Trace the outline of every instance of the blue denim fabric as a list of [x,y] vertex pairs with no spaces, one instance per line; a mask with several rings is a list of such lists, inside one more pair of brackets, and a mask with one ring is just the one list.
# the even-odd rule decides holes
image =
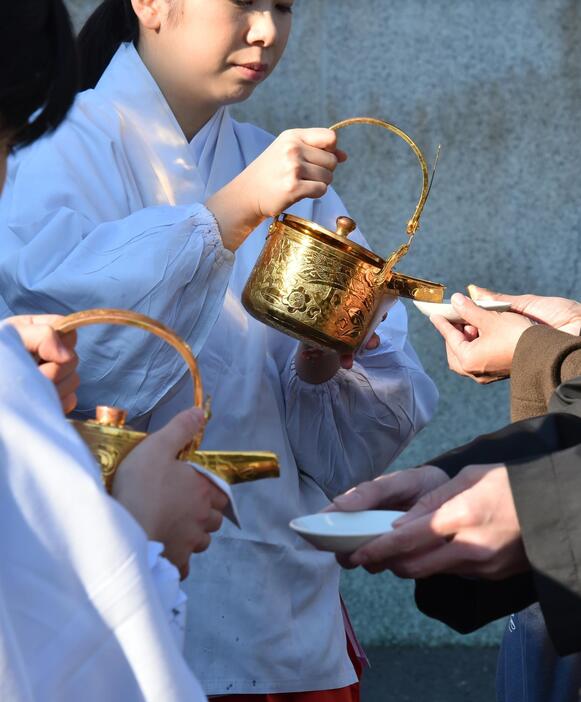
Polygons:
[[500,648],[496,678],[497,702],[581,702],[581,653],[562,657],[557,654],[549,637],[540,606],[536,604],[510,617]]

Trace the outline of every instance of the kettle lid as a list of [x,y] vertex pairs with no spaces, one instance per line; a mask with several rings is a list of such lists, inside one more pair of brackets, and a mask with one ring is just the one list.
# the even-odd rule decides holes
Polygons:
[[348,216],[339,216],[336,221],[337,228],[335,232],[313,222],[285,212],[282,216],[282,223],[289,227],[343,251],[351,254],[365,262],[377,267],[382,268],[385,262],[382,258],[370,250],[348,238],[357,226],[356,222]]

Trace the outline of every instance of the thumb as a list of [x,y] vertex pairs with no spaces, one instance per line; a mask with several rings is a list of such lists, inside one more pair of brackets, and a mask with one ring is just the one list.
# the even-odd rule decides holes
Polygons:
[[47,333],[38,346],[37,354],[40,360],[44,362],[54,362],[63,364],[73,360],[76,356],[75,350],[76,340],[76,332],[70,332],[64,335],[51,329],[50,333]]
[[177,415],[164,427],[151,436],[155,438],[157,443],[162,445],[163,449],[168,451],[172,456],[176,456],[184,447],[188,445],[199,432],[203,426],[204,422],[204,417],[203,410],[196,408],[192,408],[182,412]]
[[386,481],[375,480],[373,481],[363,482],[342,495],[335,497],[332,504],[332,511],[359,511],[371,509],[378,509],[387,492],[385,483]]
[[298,130],[300,139],[306,144],[313,147],[329,151],[335,151],[337,144],[337,135],[335,131],[325,128],[311,128]]
[[34,324],[23,329],[18,330],[25,346],[30,353],[36,355],[39,361],[43,362],[66,363],[74,358],[74,351],[68,347],[61,335],[46,325],[38,325]]
[[479,329],[485,327],[491,313],[477,306],[474,302],[464,295],[456,292],[451,298],[452,305],[456,311],[462,318],[464,322]]

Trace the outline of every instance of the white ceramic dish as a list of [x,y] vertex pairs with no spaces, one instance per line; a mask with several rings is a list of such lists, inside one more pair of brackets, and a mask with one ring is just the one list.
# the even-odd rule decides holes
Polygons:
[[333,512],[313,514],[294,519],[290,523],[290,527],[319,550],[330,551],[337,553],[351,553],[361,546],[375,538],[390,531],[394,521],[405,513],[397,511],[370,510],[358,512]]
[[[413,301],[414,304],[424,315],[429,316],[437,314],[442,316],[452,323],[461,323],[463,320],[457,313],[448,298],[441,303],[417,301]],[[510,303],[496,301],[483,299],[483,300],[474,301],[476,305],[486,310],[493,311],[503,312],[510,309]]]

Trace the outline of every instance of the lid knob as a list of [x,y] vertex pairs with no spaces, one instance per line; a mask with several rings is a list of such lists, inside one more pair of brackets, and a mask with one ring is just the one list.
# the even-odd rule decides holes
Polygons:
[[336,234],[345,238],[356,229],[357,225],[355,221],[351,218],[347,216],[339,216],[336,221],[337,231],[336,229]]
[[106,426],[118,428],[122,428],[125,424],[127,413],[125,410],[119,408],[106,406],[96,406],[96,423],[102,426]]

